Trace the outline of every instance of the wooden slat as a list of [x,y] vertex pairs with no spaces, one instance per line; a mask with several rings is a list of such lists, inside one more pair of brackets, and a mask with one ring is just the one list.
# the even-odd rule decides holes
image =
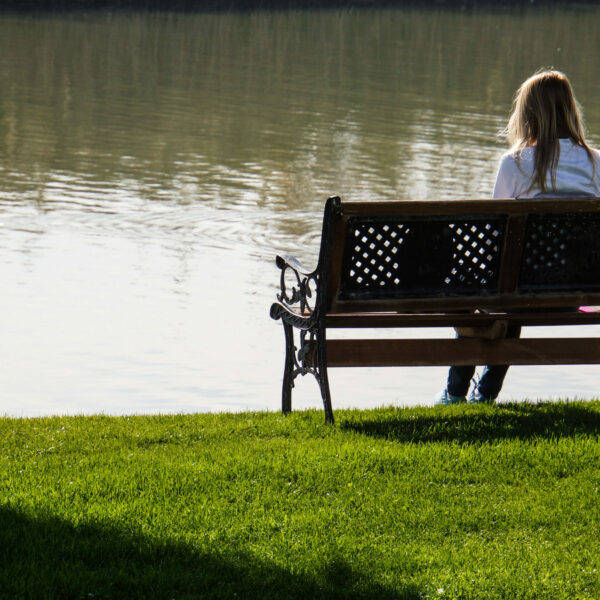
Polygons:
[[333,229],[332,243],[330,259],[330,267],[327,284],[327,297],[329,306],[324,307],[328,311],[333,301],[339,295],[343,256],[345,240],[345,235],[347,227],[347,219],[342,216],[337,216],[331,225]]
[[503,320],[516,324],[527,326],[543,326],[566,325],[600,324],[600,313],[583,313],[575,312],[538,312],[516,313],[475,314],[435,313],[344,313],[330,314],[326,316],[326,327],[331,328],[383,328],[426,327],[481,326],[488,325],[497,320]]
[[586,305],[600,305],[600,293],[558,294],[538,293],[540,294],[491,296],[410,298],[374,300],[358,300],[338,301],[332,304],[329,313],[396,312],[426,312],[471,310],[476,307],[483,309],[500,311],[518,309],[536,309],[566,307],[574,307]]
[[555,199],[463,199],[445,200],[410,200],[381,202],[377,201],[342,201],[341,205],[345,217],[370,217],[409,215],[413,216],[430,215],[500,214],[514,214],[560,212],[592,212],[600,210],[600,198],[557,198]]
[[510,215],[507,220],[505,235],[505,242],[503,246],[503,255],[501,263],[501,268],[499,276],[499,292],[502,294],[514,294],[517,290],[521,261],[523,252],[527,219],[527,215]]
[[[412,328],[429,327],[480,326],[489,325],[495,321],[501,320],[524,326],[563,326],[600,324],[600,312],[590,313],[585,313],[577,311],[540,311],[531,312],[513,312],[509,313],[499,312],[482,313],[430,312],[425,313],[411,312],[406,313],[386,312],[376,312],[334,313],[325,315],[325,323],[327,328]],[[309,312],[302,313],[297,309],[290,312],[307,319],[311,316]]]
[[528,338],[524,339],[505,339],[492,342],[478,339],[383,339],[327,340],[327,362],[330,367],[381,366],[431,366],[508,364],[517,365],[580,364],[600,364],[600,338]]

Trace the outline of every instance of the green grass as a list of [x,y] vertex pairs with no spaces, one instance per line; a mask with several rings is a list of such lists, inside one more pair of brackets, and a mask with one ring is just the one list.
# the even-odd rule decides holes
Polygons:
[[321,411],[299,412],[285,418],[273,413],[134,417],[72,417],[20,420],[0,418],[0,598],[261,598],[360,598],[569,599],[600,598],[600,401],[564,403],[336,411],[337,426],[325,426]]

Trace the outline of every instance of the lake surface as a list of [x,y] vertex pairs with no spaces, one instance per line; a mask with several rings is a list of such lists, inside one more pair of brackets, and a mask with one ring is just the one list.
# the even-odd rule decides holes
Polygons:
[[[523,11],[395,10],[180,14],[116,13],[0,16],[0,414],[27,416],[51,414],[279,410],[283,355],[283,331],[267,314],[279,284],[274,255],[290,252],[309,265],[316,264],[323,202],[335,193],[346,199],[406,199],[490,197],[497,161],[506,147],[499,133],[505,124],[514,89],[537,68],[550,65],[568,72],[585,113],[590,143],[600,147],[600,65],[599,8],[531,9]],[[446,368],[331,369],[333,408],[428,404],[445,383]],[[512,367],[501,399],[596,396],[600,367]],[[314,380],[297,380],[293,407],[321,407]],[[430,331],[431,336],[451,336],[450,331]]]

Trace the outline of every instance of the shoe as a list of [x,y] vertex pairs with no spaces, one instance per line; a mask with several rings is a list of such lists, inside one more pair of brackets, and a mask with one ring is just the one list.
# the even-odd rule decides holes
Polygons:
[[465,396],[457,396],[450,394],[446,389],[436,395],[434,399],[434,405],[449,405],[454,404],[463,403],[467,400]]
[[482,394],[476,386],[473,390],[471,390],[467,397],[467,402],[471,404],[495,404],[495,398],[487,397]]

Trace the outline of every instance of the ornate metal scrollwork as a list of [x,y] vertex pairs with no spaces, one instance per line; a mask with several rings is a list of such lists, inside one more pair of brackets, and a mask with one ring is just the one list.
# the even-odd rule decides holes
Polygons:
[[[317,272],[306,272],[298,261],[292,257],[278,257],[278,265],[281,269],[280,278],[280,286],[281,290],[277,297],[280,302],[293,313],[303,318],[312,317],[315,311],[315,303],[319,281],[319,276]],[[292,284],[285,280],[291,275],[292,279]]]
[[300,330],[299,335],[299,348],[294,345],[293,349],[294,369],[292,370],[290,382],[293,388],[295,378],[301,375],[312,374],[320,384],[320,373],[315,359],[316,347],[316,334],[314,329],[309,330]]
[[313,374],[320,384],[321,379],[316,359],[317,345],[317,313],[315,307],[319,282],[319,274],[315,272],[307,272],[297,260],[290,256],[278,257],[278,265],[281,269],[280,284],[281,291],[276,295],[280,305],[273,305],[277,315],[286,323],[299,329],[298,338],[299,346],[297,346],[293,330],[289,330],[287,346],[287,352],[292,356],[293,366],[289,373],[289,383],[293,388],[293,380],[300,375]]
[[[324,314],[326,301],[326,280],[323,274],[328,273],[331,256],[332,235],[329,221],[342,215],[339,197],[332,197],[326,202],[321,241],[321,247],[317,268],[313,271],[307,271],[298,260],[291,256],[277,256],[276,263],[280,270],[280,291],[277,295],[277,302],[273,303],[270,310],[270,316],[275,320],[281,319],[285,333],[286,351],[282,395],[282,410],[284,414],[291,412],[291,398],[295,378],[300,375],[312,374],[317,380],[323,401],[326,422],[334,423],[327,372]],[[299,346],[296,345],[294,329],[298,329]]]
[[[277,295],[277,302],[271,306],[271,317],[282,320],[286,339],[286,364],[284,373],[282,407],[284,413],[291,412],[291,391],[298,376],[310,374],[316,379],[324,399],[328,397],[328,385],[323,358],[325,338],[320,322],[318,299],[320,280],[319,271],[307,272],[298,261],[292,257],[277,257],[277,264],[281,270],[280,291]],[[326,419],[333,423],[333,416],[329,406],[330,402],[326,402]],[[298,330],[297,337],[294,330]]]

